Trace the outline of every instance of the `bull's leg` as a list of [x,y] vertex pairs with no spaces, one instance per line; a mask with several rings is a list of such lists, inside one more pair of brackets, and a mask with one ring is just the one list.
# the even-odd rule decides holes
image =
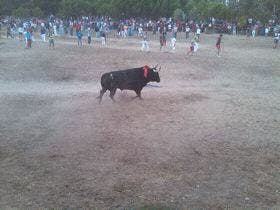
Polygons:
[[116,94],[116,89],[111,89],[110,92],[110,98],[115,102],[116,102],[114,98],[115,92]]
[[141,90],[143,89],[139,89],[135,90],[135,91],[137,95],[135,98],[137,98],[137,97],[142,100],[143,98],[141,96]]
[[97,98],[99,99],[99,103],[101,103],[102,99],[103,96],[106,91],[107,90],[102,88],[100,91],[100,94]]

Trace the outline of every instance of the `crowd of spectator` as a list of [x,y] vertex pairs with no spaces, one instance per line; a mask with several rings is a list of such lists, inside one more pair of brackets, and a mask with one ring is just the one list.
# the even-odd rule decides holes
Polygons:
[[136,36],[144,38],[142,42],[147,44],[147,32],[149,31],[159,39],[161,48],[166,45],[166,42],[169,37],[173,49],[176,42],[178,32],[184,32],[187,40],[191,34],[195,36],[191,38],[196,42],[199,41],[200,33],[212,33],[237,35],[241,34],[254,37],[259,35],[268,36],[274,36],[280,32],[280,27],[273,21],[263,24],[258,21],[252,19],[248,19],[246,24],[241,25],[234,21],[227,21],[211,18],[207,21],[201,21],[197,22],[192,20],[176,20],[172,18],[159,18],[158,20],[154,20],[147,18],[129,18],[117,20],[110,17],[83,16],[78,18],[61,18],[51,15],[47,18],[31,18],[23,19],[12,17],[0,17],[0,30],[2,25],[6,25],[7,31],[7,38],[13,38],[17,36],[21,39],[25,39],[26,43],[26,48],[30,48],[34,39],[33,32],[39,32],[41,36],[42,41],[46,42],[46,37],[48,37],[50,42],[50,47],[54,45],[54,37],[59,36],[64,36],[77,37],[78,45],[82,47],[82,38],[84,33],[87,33],[88,44],[91,44],[91,35],[93,34],[102,40],[102,45],[106,45],[106,38],[111,31],[114,31],[114,36],[121,38],[126,38],[132,36]]

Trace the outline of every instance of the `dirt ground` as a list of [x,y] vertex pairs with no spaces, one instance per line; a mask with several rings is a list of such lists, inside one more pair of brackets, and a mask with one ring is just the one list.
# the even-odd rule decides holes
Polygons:
[[[151,53],[140,52],[141,40],[136,38],[123,39],[109,38],[108,47],[101,47],[100,40],[94,39],[92,46],[77,47],[74,39],[56,38],[55,49],[50,51],[47,43],[35,42],[32,49],[26,50],[19,40],[0,38],[0,208],[29,208],[30,209],[48,208],[143,209],[233,209],[240,208],[280,209],[280,49],[272,50],[272,38],[259,37],[255,38],[224,36],[222,57],[217,57],[215,46],[217,35],[206,35],[201,36],[200,49],[195,55],[186,57],[186,49],[189,44],[182,40],[178,42],[174,53],[160,52],[158,41],[150,41]],[[142,95],[144,100],[132,100],[136,93],[129,91],[116,91],[116,103],[112,102],[106,93],[100,106],[96,98],[99,94],[101,74],[109,71],[146,65],[162,65],[161,83],[154,83],[144,88]]]

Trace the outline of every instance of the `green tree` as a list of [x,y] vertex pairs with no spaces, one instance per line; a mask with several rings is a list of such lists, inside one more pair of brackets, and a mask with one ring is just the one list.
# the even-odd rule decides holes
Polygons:
[[60,14],[64,16],[71,16],[90,15],[94,14],[101,15],[107,15],[118,18],[123,17],[146,17],[157,18],[165,16],[165,17],[175,15],[174,13],[182,13],[178,9],[182,10],[186,14],[188,14],[188,18],[199,20],[204,20],[213,17],[224,19],[238,19],[239,17],[254,18],[265,22],[270,19],[275,18],[275,19],[280,18],[280,0],[228,0],[228,5],[225,4],[225,0],[0,0],[0,14],[5,15],[15,14],[18,15],[43,15],[47,16],[51,14]]
[[185,16],[185,14],[183,10],[178,8],[173,12],[173,18],[177,20],[183,20]]
[[60,14],[64,16],[75,16],[88,15],[92,14],[92,5],[88,2],[90,1],[84,0],[79,0],[81,1],[73,0],[62,0],[60,7],[61,6]]
[[12,11],[12,15],[18,17],[26,17],[31,16],[31,12],[28,8],[22,7],[20,7]]
[[31,10],[31,13],[33,17],[43,17],[44,15],[43,11],[38,7],[35,7],[35,8]]

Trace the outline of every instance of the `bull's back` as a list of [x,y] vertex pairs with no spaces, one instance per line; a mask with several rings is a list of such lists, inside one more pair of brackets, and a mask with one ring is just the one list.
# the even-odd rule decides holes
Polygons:
[[146,84],[143,77],[143,73],[141,68],[133,68],[135,69],[122,70],[109,72],[102,75],[101,80],[101,84],[103,88],[103,89],[107,89],[109,90],[113,88],[118,88],[122,90],[126,89],[130,90],[134,90],[140,87],[144,87]]

